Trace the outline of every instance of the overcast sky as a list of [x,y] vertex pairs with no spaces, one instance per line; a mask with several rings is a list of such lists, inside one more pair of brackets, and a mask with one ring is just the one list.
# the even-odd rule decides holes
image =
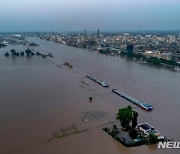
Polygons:
[[108,31],[123,31],[146,30],[180,30],[180,0],[0,0],[0,32],[23,31],[82,31],[85,29],[92,31],[98,29]]

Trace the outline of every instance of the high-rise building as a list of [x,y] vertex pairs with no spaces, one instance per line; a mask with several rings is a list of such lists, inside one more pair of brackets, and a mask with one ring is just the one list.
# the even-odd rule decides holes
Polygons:
[[85,28],[84,34],[86,37],[87,33],[86,29]]
[[131,44],[127,45],[126,51],[129,53],[132,53],[133,51],[133,46],[134,45]]
[[87,32],[85,28],[84,35],[84,41],[88,40],[87,39]]
[[97,33],[98,37],[98,42],[100,39],[100,30],[98,29]]

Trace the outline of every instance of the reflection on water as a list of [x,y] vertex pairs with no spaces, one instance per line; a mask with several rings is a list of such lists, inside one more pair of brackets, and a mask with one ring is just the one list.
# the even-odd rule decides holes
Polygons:
[[[14,48],[17,50],[26,50],[25,46],[10,46],[0,50],[0,122],[0,153],[8,154],[41,153],[45,154],[70,153],[113,153],[132,153],[173,153],[177,153],[177,150],[169,150],[157,149],[156,145],[131,148],[126,148],[103,132],[99,126],[115,121],[115,114],[119,108],[132,104],[112,93],[111,88],[115,86],[119,89],[140,100],[145,101],[152,105],[155,109],[151,112],[147,112],[133,105],[133,109],[139,112],[139,122],[148,122],[169,138],[176,140],[180,140],[179,133],[180,123],[179,119],[180,99],[180,74],[172,71],[137,64],[133,62],[124,60],[119,57],[112,57],[98,54],[96,52],[59,45],[52,42],[44,41],[37,38],[30,38],[28,39],[41,45],[33,48],[37,51],[47,53],[51,52],[55,58],[42,59],[41,57],[26,57],[4,58],[4,52]],[[78,130],[91,130],[80,133],[71,135],[64,138],[43,144],[38,144],[47,139],[51,138],[53,133],[64,128],[68,128],[73,125]],[[91,81],[84,77],[89,73],[109,83],[111,87],[106,89]],[[64,62],[69,62],[73,65],[73,69],[69,69],[63,66]],[[93,97],[92,103],[89,103],[89,96]]]

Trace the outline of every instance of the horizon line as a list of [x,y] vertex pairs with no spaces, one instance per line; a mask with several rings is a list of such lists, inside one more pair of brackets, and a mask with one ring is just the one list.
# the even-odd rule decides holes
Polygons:
[[[77,33],[82,33],[83,31],[83,34],[85,30],[87,31],[85,32],[97,32],[98,28],[97,30],[90,30],[84,29],[84,30],[72,30],[56,31],[3,31],[1,32],[0,30],[0,33],[74,33],[72,32]],[[129,33],[144,32],[180,32],[180,29],[164,30],[103,30],[99,29],[101,33],[102,32],[107,33],[105,32],[111,33],[109,32],[116,33]]]

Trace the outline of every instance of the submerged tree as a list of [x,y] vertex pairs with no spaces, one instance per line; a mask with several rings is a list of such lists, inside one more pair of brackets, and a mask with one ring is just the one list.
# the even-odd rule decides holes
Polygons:
[[138,113],[135,111],[133,111],[132,124],[132,126],[133,130],[137,125],[138,124],[137,121]]
[[20,52],[20,55],[23,56],[24,56],[24,52]]
[[89,101],[92,102],[92,97],[89,97]]
[[11,53],[14,57],[16,54],[16,53],[15,49],[11,49]]
[[119,119],[121,124],[121,125],[125,131],[128,131],[130,127],[130,122],[132,121],[133,115],[132,107],[130,106],[129,106],[126,108],[119,109],[118,113],[117,114],[117,119]]
[[6,57],[9,57],[9,53],[7,51],[5,54]]
[[26,49],[25,52],[27,55],[28,56],[30,56],[32,52],[30,49]]

